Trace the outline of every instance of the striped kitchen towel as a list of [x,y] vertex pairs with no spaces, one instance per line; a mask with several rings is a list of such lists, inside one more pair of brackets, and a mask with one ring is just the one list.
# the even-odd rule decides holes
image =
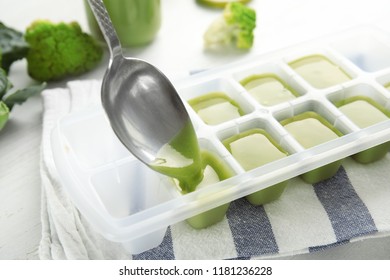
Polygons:
[[263,206],[253,206],[243,198],[232,202],[224,220],[213,226],[200,230],[193,229],[185,221],[169,226],[163,241],[158,247],[136,255],[129,253],[118,244],[106,240],[93,230],[74,206],[60,185],[51,152],[50,141],[50,134],[57,120],[70,112],[83,109],[100,101],[100,81],[74,81],[69,83],[67,89],[51,89],[43,92],[44,105],[41,172],[42,178],[42,238],[39,252],[42,259],[215,259],[239,259],[268,258],[298,254],[321,250],[337,245],[380,235],[385,236],[390,234],[390,154],[380,161],[366,165],[359,164],[349,158],[345,159],[342,166],[336,175],[330,179],[313,185],[307,184],[299,178],[292,179],[288,187],[280,199]]
[[388,234],[390,230],[390,175],[388,171],[390,166],[390,158],[388,154],[383,160],[367,165],[358,164],[351,159],[346,159],[338,172],[333,178],[314,185],[307,184],[298,178],[291,180],[290,184],[280,199],[276,201],[263,206],[254,206],[244,199],[240,199],[232,203],[224,220],[213,227],[203,230],[195,230],[184,223],[172,225],[166,235],[164,241],[159,247],[134,256],[135,259],[155,259],[164,258],[191,259],[195,257],[210,258],[245,258],[283,256],[320,250],[357,239],[366,238],[380,233]]

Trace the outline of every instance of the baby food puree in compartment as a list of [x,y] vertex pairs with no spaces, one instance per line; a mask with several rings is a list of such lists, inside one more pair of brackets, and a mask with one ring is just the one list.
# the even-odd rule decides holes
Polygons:
[[283,81],[277,76],[273,74],[263,74],[261,75],[253,75],[248,77],[244,79],[240,82],[244,87],[252,96],[256,101],[262,105],[266,106],[270,106],[274,105],[294,99],[299,95]]
[[347,73],[337,65],[332,62],[324,56],[320,55],[311,55],[296,60],[289,63],[290,66],[299,74],[310,84],[314,87],[321,89],[340,84],[347,81],[351,79]]
[[[308,149],[315,146],[335,139],[342,135],[339,131],[335,128],[325,119],[315,112],[309,111],[281,121],[281,123],[290,134],[306,149]],[[325,179],[329,178],[335,174],[340,166],[341,161],[337,161],[335,162],[313,170],[301,175],[302,179],[309,183],[316,183]]]
[[[218,158],[218,156],[211,152],[202,149],[201,154],[201,159],[202,165],[203,175],[202,179],[200,183],[196,185],[196,191],[207,186],[217,183],[226,179],[233,176],[233,172],[227,166],[223,161]],[[194,228],[198,229],[207,227],[212,225],[222,220],[224,217],[229,206],[229,203],[227,203],[187,219],[187,222]],[[180,185],[176,184],[176,185],[181,191]]]
[[[383,107],[370,98],[362,96],[356,96],[338,102],[335,104],[339,109],[342,112],[354,123],[360,128],[365,128],[375,124],[389,119],[390,115],[390,112],[386,111]],[[359,162],[363,163],[367,163],[375,161],[385,156],[390,146],[389,142],[382,144],[354,155],[353,158]]]
[[[276,160],[286,157],[287,153],[275,142],[267,132],[261,129],[251,129],[251,130],[240,133],[224,140],[223,143],[225,146],[246,172],[250,170]],[[278,198],[282,193],[287,185],[288,181],[285,181],[249,195],[246,197],[252,204],[259,205],[270,202]]]
[[375,103],[369,99],[357,98],[352,98],[354,99],[345,100],[343,105],[339,106],[339,110],[341,111],[356,124],[359,128],[365,128],[380,122],[388,119],[389,117],[385,114],[383,110],[379,109],[379,105],[375,105]]
[[[181,131],[181,133],[169,143],[161,148],[159,152],[156,161],[150,166],[155,170],[172,178],[173,181],[181,194],[185,194],[206,186],[226,179],[232,176],[230,169],[211,152],[200,150],[196,136],[191,128],[191,122]],[[223,219],[229,204],[225,204],[187,219],[188,223],[195,228],[203,228],[211,225]]]
[[225,94],[221,92],[215,92],[213,93],[209,93],[193,99],[189,100],[188,102],[201,119],[207,124],[212,125],[216,125],[221,123],[227,121],[237,118],[243,115],[244,113],[243,111],[237,103]]

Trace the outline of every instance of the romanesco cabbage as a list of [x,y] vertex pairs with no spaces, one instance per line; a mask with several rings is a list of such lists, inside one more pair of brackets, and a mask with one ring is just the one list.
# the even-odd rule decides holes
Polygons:
[[249,49],[253,46],[254,38],[253,32],[256,26],[256,11],[253,9],[238,2],[231,2],[226,5],[222,16],[216,19],[208,28],[204,35],[204,44],[206,49],[217,49],[228,46],[232,46],[238,49]]
[[43,81],[59,80],[69,76],[81,74],[90,70],[96,66],[101,59],[103,54],[102,46],[97,43],[89,34],[83,32],[80,26],[77,22],[65,23],[60,23],[56,24],[49,21],[39,20],[32,23],[27,29],[25,34],[25,38],[28,43],[30,48],[27,55],[28,69],[29,75],[36,80]]

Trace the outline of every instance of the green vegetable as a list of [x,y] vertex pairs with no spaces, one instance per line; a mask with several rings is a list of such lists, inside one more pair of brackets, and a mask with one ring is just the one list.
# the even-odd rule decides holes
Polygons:
[[7,78],[5,70],[4,70],[0,68],[0,101],[6,93],[12,86],[11,82]]
[[27,57],[29,75],[36,80],[43,81],[59,80],[69,76],[81,74],[90,70],[95,67],[102,58],[103,52],[102,46],[97,43],[90,35],[82,31],[80,25],[76,22],[55,24],[49,21],[38,20],[32,23],[27,29],[25,34],[25,38],[30,47]]
[[254,38],[253,32],[256,26],[256,11],[253,9],[238,2],[233,2],[226,5],[222,16],[216,19],[208,28],[204,35],[205,49],[219,49],[222,47],[232,46],[238,49],[248,50],[253,46]]
[[9,110],[7,106],[6,106],[4,102],[0,101],[0,131],[1,131],[8,119],[9,115]]
[[20,104],[27,100],[31,96],[40,92],[45,88],[46,84],[47,83],[43,83],[39,85],[34,85],[12,92],[9,90],[13,87],[6,74],[5,70],[0,68],[0,132],[5,125],[9,117],[9,114],[15,104]]
[[232,2],[237,2],[246,3],[252,0],[197,0],[198,3],[211,7],[219,8],[223,8],[225,7],[227,3]]
[[15,61],[23,58],[26,56],[28,49],[28,45],[24,39],[23,33],[9,27],[0,22],[0,47],[2,55],[2,59],[0,61],[0,67],[4,69],[7,73],[11,65]]
[[31,96],[42,91],[46,86],[46,83],[41,83],[43,84],[29,86],[23,89],[20,89],[16,91],[4,98],[4,102],[8,107],[11,110],[15,104],[21,104],[24,102]]

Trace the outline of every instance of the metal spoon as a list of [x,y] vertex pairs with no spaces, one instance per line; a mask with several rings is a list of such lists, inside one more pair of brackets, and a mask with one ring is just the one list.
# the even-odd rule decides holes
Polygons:
[[[177,166],[177,156],[173,159],[163,158],[160,152],[164,146],[168,145],[185,158],[190,160],[192,171],[188,170],[193,176],[201,171],[200,166],[199,149],[195,134],[191,121],[183,103],[174,87],[165,75],[152,65],[140,59],[124,57],[118,37],[102,0],[88,0],[90,6],[101,29],[110,50],[110,61],[102,82],[101,95],[102,104],[114,131],[122,143],[140,160],[153,169],[177,178],[181,176],[175,176],[175,170],[182,173],[179,169],[187,166]],[[156,164],[162,164],[163,168],[156,168]],[[179,143],[185,140],[189,143]]]

